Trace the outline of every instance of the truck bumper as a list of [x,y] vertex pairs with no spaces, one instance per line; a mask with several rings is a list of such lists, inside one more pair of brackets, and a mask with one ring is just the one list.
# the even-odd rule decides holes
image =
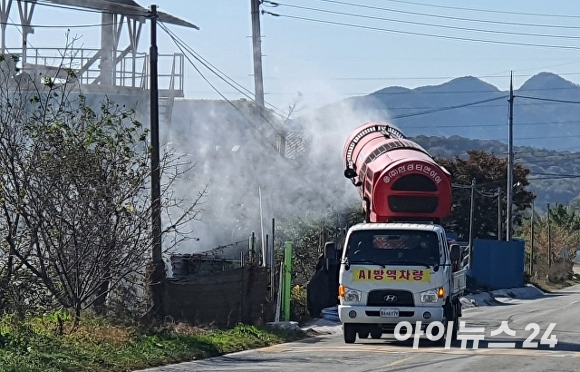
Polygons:
[[421,321],[423,325],[427,325],[432,322],[443,320],[443,306],[425,307],[397,307],[399,313],[399,317],[380,317],[381,307],[338,305],[338,311],[339,317],[342,323],[368,324],[391,325],[395,325],[400,322],[406,321],[414,325],[417,321]]

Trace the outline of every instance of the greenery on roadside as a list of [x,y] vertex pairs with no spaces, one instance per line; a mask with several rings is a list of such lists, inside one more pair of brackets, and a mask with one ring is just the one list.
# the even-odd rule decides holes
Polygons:
[[[145,330],[135,326],[112,325],[102,318],[84,316],[73,331],[73,317],[66,317],[61,312],[50,315],[22,321],[12,316],[6,316],[0,319],[0,371],[5,372],[108,371],[127,371],[221,355],[227,353],[271,345],[304,337],[303,332],[261,328],[242,324],[230,329],[204,329],[181,324],[170,324]],[[59,335],[61,324],[64,323],[64,333]]]
[[[44,76],[40,80],[17,69],[18,56],[0,56],[0,253],[0,314],[17,314],[22,317],[66,308],[77,321],[87,309],[101,314],[138,318],[151,309],[152,301],[147,302],[142,293],[159,290],[160,286],[148,286],[161,280],[157,275],[162,270],[147,270],[151,265],[152,217],[158,213],[151,208],[150,178],[151,170],[149,132],[137,118],[138,112],[105,98],[100,102],[95,102],[81,93],[78,79],[72,71],[66,68],[58,79]],[[166,226],[162,226],[163,247],[168,250],[193,236],[189,224],[199,213],[198,203],[206,190],[180,197],[175,191],[177,181],[190,174],[192,163],[166,150],[160,158],[160,195],[163,202],[161,213]],[[61,63],[65,64],[66,52]]]
[[[344,208],[324,217],[316,216],[312,217],[307,215],[303,217],[299,217],[278,223],[276,235],[279,242],[288,241],[293,242],[293,255],[292,260],[293,276],[293,284],[302,285],[306,283],[311,277],[314,272],[320,256],[323,252],[325,242],[336,242],[340,250],[342,246],[342,241],[348,228],[353,225],[363,221],[362,212],[358,203],[353,206],[348,205]],[[278,260],[281,261],[283,256],[283,251],[280,249]]]
[[[572,261],[575,257],[580,243],[580,211],[572,205],[566,206],[559,204],[550,208],[546,215],[533,214],[533,230],[531,216],[525,220],[517,232],[517,236],[526,240],[526,254],[528,258],[526,268],[528,281],[537,285],[546,290],[553,290],[580,283],[579,278],[574,275]],[[530,259],[534,261],[530,267]]]
[[[453,159],[438,159],[438,162],[451,172],[455,186],[453,190],[453,206],[450,216],[443,221],[443,225],[447,231],[457,233],[460,241],[468,241],[470,232],[471,201],[472,195],[471,184],[475,180],[474,201],[473,238],[496,240],[498,233],[498,195],[500,202],[502,222],[506,213],[507,202],[504,198],[507,193],[507,158],[501,158],[483,151],[467,151],[467,159],[457,156]],[[513,209],[512,208],[514,225],[519,226],[526,211],[530,209],[532,202],[536,196],[531,192],[525,189],[529,184],[528,178],[530,170],[517,162],[514,167]],[[502,225],[503,237],[506,227]]]

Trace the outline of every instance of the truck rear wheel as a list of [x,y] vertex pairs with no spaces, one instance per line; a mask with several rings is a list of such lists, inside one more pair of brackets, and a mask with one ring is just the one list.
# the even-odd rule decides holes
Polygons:
[[[459,313],[457,305],[452,305],[448,302],[445,307],[444,316],[442,323],[444,327],[444,335],[436,342],[440,346],[445,346],[447,338],[450,338],[450,342],[457,340],[457,337],[459,325]],[[448,329],[452,326],[451,330]]]
[[348,344],[351,344],[355,342],[356,338],[356,329],[354,325],[355,324],[343,324],[343,328],[344,342]]
[[455,317],[457,318],[454,319],[453,328],[451,332],[451,341],[456,341],[457,339],[458,332],[459,326],[459,318]]
[[460,322],[459,318],[461,314],[461,304],[462,303],[458,302],[455,304],[455,308],[453,322],[454,322],[452,332],[452,341],[456,341],[459,327],[459,322]]
[[443,335],[438,339],[434,342],[439,346],[445,346],[446,341],[447,337],[447,332],[449,325],[449,323],[445,317],[442,321],[443,327]]

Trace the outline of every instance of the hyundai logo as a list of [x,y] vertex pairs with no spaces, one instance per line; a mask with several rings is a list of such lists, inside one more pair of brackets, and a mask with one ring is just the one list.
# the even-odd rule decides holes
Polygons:
[[383,296],[385,297],[383,298],[385,302],[393,302],[397,300],[397,296],[393,295],[385,295],[387,296]]

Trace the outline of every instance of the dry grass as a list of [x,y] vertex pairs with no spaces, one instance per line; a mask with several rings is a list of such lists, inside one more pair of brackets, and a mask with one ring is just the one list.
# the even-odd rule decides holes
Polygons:
[[534,275],[530,278],[530,282],[544,290],[549,292],[568,287],[573,285],[580,284],[580,275],[574,273],[574,263],[561,259],[557,259],[549,268],[547,264],[536,264],[534,267]]
[[100,344],[106,344],[118,347],[123,347],[133,339],[135,332],[130,328],[126,328],[109,325],[105,325],[90,324],[88,325],[80,325],[76,331],[66,335],[65,339],[74,343],[78,342]]

